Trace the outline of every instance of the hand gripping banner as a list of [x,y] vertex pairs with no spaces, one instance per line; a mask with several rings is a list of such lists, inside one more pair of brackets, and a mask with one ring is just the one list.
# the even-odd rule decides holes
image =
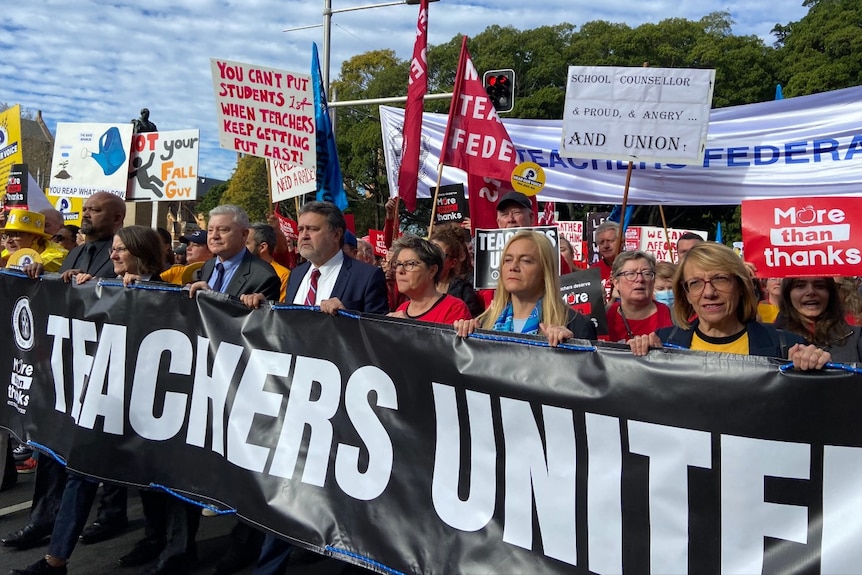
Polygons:
[[299,545],[386,573],[862,573],[862,436],[859,432],[862,377],[841,368],[813,374],[781,370],[781,360],[658,349],[639,359],[619,345],[576,341],[552,350],[540,340],[481,333],[459,340],[449,327],[347,313],[332,317],[313,309],[282,305],[251,311],[221,294],[203,293],[190,300],[188,292],[151,283],[125,288],[116,281],[69,286],[55,276],[32,280],[6,272],[0,275],[0,316],[11,333],[0,353],[0,368],[10,379],[0,425],[65,461],[71,470],[132,485],[167,487],[184,496],[230,511]]

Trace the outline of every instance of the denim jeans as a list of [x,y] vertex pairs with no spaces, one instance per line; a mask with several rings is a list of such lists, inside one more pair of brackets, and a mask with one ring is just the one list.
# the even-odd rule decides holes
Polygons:
[[54,557],[62,559],[69,559],[85,526],[97,493],[99,482],[68,472],[65,488],[51,536],[48,552]]

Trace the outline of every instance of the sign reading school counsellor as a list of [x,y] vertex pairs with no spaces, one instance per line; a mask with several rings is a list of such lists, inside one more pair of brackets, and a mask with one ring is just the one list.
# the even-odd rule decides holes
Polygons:
[[655,162],[698,163],[703,162],[716,71],[697,69],[606,67],[598,66],[569,66],[560,156],[567,157]]
[[141,133],[133,134],[131,157],[128,176],[127,199],[134,200],[163,201],[180,201],[195,200],[197,196],[197,178],[200,141],[199,130],[188,130]]
[[74,123],[57,123],[56,134],[50,181],[50,193],[55,196],[70,197],[89,197],[94,193],[104,191],[125,198],[127,189],[129,154],[133,132],[131,123],[118,124]]
[[853,276],[862,274],[862,221],[858,214],[862,213],[862,198],[828,197],[809,197],[742,201],[742,229],[746,260],[754,264],[762,277],[825,276]]
[[474,244],[475,254],[474,283],[475,289],[495,289],[500,275],[502,253],[506,243],[512,236],[521,231],[535,231],[545,235],[550,240],[556,254],[556,273],[559,274],[559,247],[557,239],[560,232],[556,225],[544,226],[498,229],[477,229]]
[[305,167],[278,160],[270,160],[269,165],[271,188],[271,201],[274,203],[317,191],[316,171],[315,167]]
[[241,153],[282,161],[307,168],[316,169],[316,132],[314,99],[310,75],[211,58],[211,66],[216,100],[219,129],[219,142],[221,147]]

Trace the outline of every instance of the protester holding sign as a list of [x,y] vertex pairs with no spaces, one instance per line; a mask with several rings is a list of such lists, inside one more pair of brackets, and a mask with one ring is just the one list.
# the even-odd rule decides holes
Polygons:
[[622,252],[615,258],[612,274],[615,289],[620,295],[620,301],[614,302],[607,311],[608,337],[610,342],[627,341],[637,335],[647,335],[661,328],[673,325],[670,309],[664,304],[656,302],[653,298],[656,274],[656,262],[653,256],[641,251]]
[[[664,344],[695,350],[785,358],[791,360],[798,369],[821,369],[832,359],[829,353],[813,345],[805,345],[802,337],[757,322],[757,303],[747,269],[731,248],[712,242],[701,242],[694,246],[685,256],[676,274],[674,289],[674,314],[680,326],[663,328],[648,335],[636,336],[628,342],[635,355],[645,356],[651,347],[660,347]],[[697,315],[693,322],[686,319]]]
[[441,292],[436,288],[443,266],[444,257],[441,249],[431,242],[414,236],[404,236],[392,245],[391,264],[399,291],[410,299],[399,306],[397,310],[389,314],[391,316],[428,322],[450,324],[459,319],[471,320],[472,316],[465,303],[456,297]]
[[785,278],[781,282],[779,306],[780,310],[776,325],[781,328],[805,338],[809,342],[831,353],[834,362],[853,363],[862,361],[862,340],[859,327],[853,328],[847,323],[835,280],[831,277],[815,277],[813,278]]
[[454,326],[459,337],[465,337],[479,327],[496,331],[545,335],[550,345],[555,346],[569,338],[596,339],[596,331],[591,321],[565,305],[559,296],[560,288],[556,265],[557,256],[550,242],[545,235],[532,231],[521,231],[514,235],[504,246],[501,269],[495,294],[490,306],[483,314],[473,320],[457,320]]
[[430,240],[444,253],[444,260],[437,287],[441,292],[446,293],[460,299],[467,305],[472,317],[476,317],[485,310],[484,301],[479,298],[470,279],[472,271],[464,229],[457,224],[440,224],[434,227]]

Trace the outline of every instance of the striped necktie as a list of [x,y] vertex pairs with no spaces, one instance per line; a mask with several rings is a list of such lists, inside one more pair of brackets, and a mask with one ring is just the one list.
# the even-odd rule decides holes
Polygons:
[[317,302],[317,295],[318,281],[321,274],[319,269],[314,268],[311,273],[310,279],[309,288],[305,301],[305,306],[315,306]]

